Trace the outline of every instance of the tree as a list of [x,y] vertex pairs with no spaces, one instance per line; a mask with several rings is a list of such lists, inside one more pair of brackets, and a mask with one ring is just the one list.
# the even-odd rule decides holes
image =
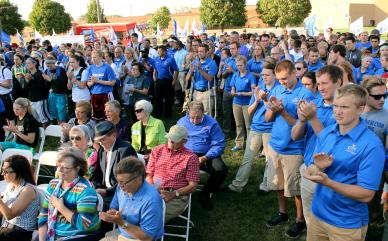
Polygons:
[[21,32],[23,29],[25,25],[24,21],[23,21],[21,16],[18,12],[18,8],[17,6],[12,4],[9,0],[0,0],[0,18],[3,31],[10,35],[13,35],[17,33],[17,30]]
[[268,24],[273,25],[280,27],[285,27],[286,25],[295,26],[300,25],[309,14],[310,14],[312,6],[309,0],[259,0],[257,4],[256,10],[263,22]]
[[[98,23],[97,4],[96,0],[90,0],[90,1],[87,7],[86,19],[87,23]],[[106,23],[108,22],[106,17],[104,14],[104,10],[98,2],[99,6],[100,15],[101,21],[101,23]]]
[[153,15],[151,19],[152,26],[156,29],[158,22],[161,29],[165,29],[168,28],[169,23],[171,19],[170,13],[169,9],[165,6],[158,8],[156,12]]
[[32,11],[29,16],[29,22],[33,28],[42,34],[47,35],[51,34],[54,29],[56,33],[63,33],[68,31],[71,27],[71,18],[69,14],[65,12],[64,6],[57,2],[50,0],[35,0],[33,6]]
[[202,22],[209,28],[221,28],[222,32],[223,32],[224,27],[231,26],[243,26],[247,21],[246,1],[244,0],[201,0],[200,13]]

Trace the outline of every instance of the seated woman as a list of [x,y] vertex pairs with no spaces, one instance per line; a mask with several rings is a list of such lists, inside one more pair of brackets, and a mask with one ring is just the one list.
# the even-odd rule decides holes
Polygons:
[[147,161],[152,148],[162,144],[166,143],[165,133],[165,129],[164,125],[162,121],[151,116],[152,111],[153,107],[151,103],[145,100],[141,100],[135,103],[135,113],[138,120],[132,127],[132,145],[136,151],[140,154],[144,155],[144,159]]
[[62,142],[66,142],[69,141],[69,132],[72,127],[78,125],[86,125],[89,129],[89,131],[91,139],[95,138],[94,137],[94,128],[96,124],[96,123],[91,117],[92,113],[92,109],[91,105],[89,101],[80,101],[76,103],[75,116],[75,118],[71,118],[67,123],[61,125],[62,129],[63,136],[62,138]]
[[14,155],[5,160],[1,169],[1,173],[8,184],[2,200],[0,198],[0,214],[3,218],[3,222],[0,229],[0,241],[31,241],[32,234],[36,227],[36,218],[38,214],[39,206],[39,200],[37,197],[37,192],[34,186],[35,182],[33,176],[31,167],[28,161],[25,157],[18,155]]
[[13,124],[13,122],[9,122],[8,125],[3,127],[5,131],[12,132],[15,136],[15,141],[0,142],[0,150],[4,151],[9,148],[14,148],[21,149],[30,150],[34,151],[38,143],[39,135],[39,124],[36,119],[32,115],[31,106],[31,102],[25,98],[17,98],[13,104],[13,110],[16,116],[16,124]]
[[83,153],[78,149],[73,147],[64,150],[59,153],[57,163],[57,172],[60,178],[51,180],[49,183],[38,219],[39,235],[39,240],[60,240],[64,238],[72,241],[81,240],[85,241],[90,240],[96,240],[97,238],[100,225],[97,209],[98,198],[95,190],[90,182],[83,177],[87,172],[87,164]]
[[86,177],[90,177],[93,173],[96,167],[97,163],[97,153],[94,149],[90,147],[92,143],[91,144],[91,139],[89,133],[89,128],[85,125],[80,125],[76,126],[73,126],[70,131],[69,134],[69,138],[71,142],[72,147],[75,147],[81,150],[81,152],[85,154],[85,158],[87,159],[88,163],[88,171],[86,175]]

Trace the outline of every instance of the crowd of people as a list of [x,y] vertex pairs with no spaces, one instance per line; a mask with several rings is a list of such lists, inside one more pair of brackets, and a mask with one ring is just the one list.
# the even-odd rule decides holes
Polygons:
[[[368,225],[381,211],[380,199],[384,204],[384,212],[388,211],[388,170],[387,157],[388,111],[387,107],[388,43],[381,40],[378,30],[356,36],[350,33],[335,33],[329,28],[326,36],[312,37],[285,30],[280,35],[232,32],[212,35],[189,36],[183,41],[172,35],[159,46],[156,38],[139,40],[135,32],[125,47],[120,39],[115,44],[104,39],[84,46],[74,43],[52,46],[49,41],[32,40],[24,46],[4,44],[0,58],[0,151],[12,148],[35,151],[39,141],[39,128],[59,124],[62,130],[61,147],[58,151],[56,175],[49,183],[42,202],[38,201],[38,193],[31,165],[24,156],[13,155],[2,163],[1,173],[8,185],[0,204],[0,211],[3,221],[0,230],[0,240],[30,240],[37,224],[39,240],[158,240],[164,235],[164,224],[183,213],[188,204],[189,196],[198,189],[201,171],[207,173],[208,178],[199,192],[199,202],[204,210],[213,210],[212,194],[230,192],[242,193],[248,182],[253,162],[262,156],[266,164],[257,194],[263,196],[274,190],[278,196],[278,212],[265,223],[270,229],[289,221],[287,201],[290,197],[295,201],[296,219],[285,232],[286,237],[297,238],[307,229],[307,241],[334,240],[365,241]],[[235,138],[231,152],[240,152],[241,164],[237,173],[230,173],[223,157],[227,138]],[[179,119],[166,134],[165,123],[180,115]],[[388,224],[387,220],[383,240],[388,240]],[[235,176],[230,183],[224,183],[228,174]]]

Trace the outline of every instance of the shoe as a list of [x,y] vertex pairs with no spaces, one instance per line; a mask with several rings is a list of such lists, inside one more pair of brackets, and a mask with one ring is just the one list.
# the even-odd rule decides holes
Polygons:
[[200,193],[199,197],[199,201],[201,205],[204,210],[208,210],[209,211],[214,209],[212,208],[214,208],[210,198],[210,194]]
[[233,152],[235,152],[240,150],[242,149],[236,146],[235,146],[230,150]]
[[235,193],[233,192],[237,193],[239,193],[242,191],[238,191],[230,187],[232,185],[226,185],[228,186],[224,186],[219,189],[220,191],[228,193]]
[[256,195],[259,196],[264,196],[269,194],[270,192],[271,191],[266,191],[259,189],[256,191]]
[[269,227],[274,227],[284,222],[288,222],[289,218],[288,219],[288,214],[281,213],[279,212],[277,216],[275,216],[269,220],[267,221],[266,226]]
[[294,239],[299,237],[306,229],[306,224],[303,220],[303,222],[296,222],[289,227],[285,234],[288,238],[290,238]]

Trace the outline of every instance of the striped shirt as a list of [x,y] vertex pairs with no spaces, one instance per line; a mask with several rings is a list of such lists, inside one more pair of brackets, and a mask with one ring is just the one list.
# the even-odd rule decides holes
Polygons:
[[[72,222],[68,222],[64,216],[59,211],[58,214],[55,228],[56,232],[56,238],[94,233],[99,230],[100,224],[97,209],[98,200],[96,192],[89,181],[81,177],[79,182],[69,191],[64,196],[64,203],[67,208],[74,212],[72,219]],[[39,227],[47,223],[48,217],[48,211],[49,199],[60,180],[58,179],[54,179],[49,182],[48,188],[45,194],[45,198],[38,218],[38,225]],[[58,195],[60,195],[64,190],[60,188]]]

